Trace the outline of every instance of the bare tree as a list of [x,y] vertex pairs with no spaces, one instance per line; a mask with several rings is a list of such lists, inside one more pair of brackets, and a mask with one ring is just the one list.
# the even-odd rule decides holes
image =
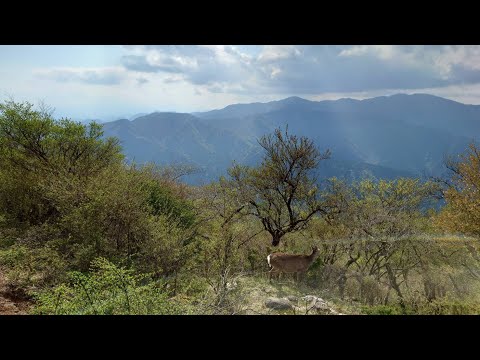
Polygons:
[[243,203],[237,210],[259,218],[264,228],[272,236],[272,245],[277,246],[284,235],[304,228],[316,213],[328,213],[328,207],[322,202],[314,172],[321,161],[330,158],[330,150],[320,153],[311,140],[304,136],[300,137],[288,134],[288,127],[284,133],[278,128],[274,133],[260,138],[259,143],[265,153],[261,165],[254,168],[246,166],[235,165],[228,171]]

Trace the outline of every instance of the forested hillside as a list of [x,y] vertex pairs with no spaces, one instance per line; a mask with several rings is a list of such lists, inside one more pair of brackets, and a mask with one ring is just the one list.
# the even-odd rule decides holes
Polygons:
[[363,100],[343,99],[332,101],[310,101],[297,97],[266,103],[241,104],[231,105],[223,109],[200,113],[188,114],[159,112],[141,116],[132,121],[124,119],[104,124],[105,135],[119,137],[128,161],[133,159],[138,163],[153,161],[159,164],[183,163],[196,167],[198,171],[184,180],[196,185],[214,180],[226,172],[233,160],[253,166],[260,162],[262,154],[257,139],[279,127],[288,127],[292,133],[309,137],[321,148],[331,150],[334,156],[322,165],[319,177],[325,179],[334,176],[349,181],[365,178],[392,180],[399,177],[427,177],[444,175],[444,156],[464,153],[472,140],[479,140],[480,128],[480,106],[463,104],[431,95],[419,94],[409,95],[400,94]]

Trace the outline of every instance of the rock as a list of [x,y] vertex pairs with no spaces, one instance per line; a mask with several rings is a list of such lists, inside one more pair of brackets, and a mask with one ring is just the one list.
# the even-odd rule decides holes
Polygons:
[[332,313],[336,310],[332,310],[326,301],[318,297],[312,295],[308,295],[301,298],[306,302],[309,303],[307,306],[309,310],[315,310],[328,313]]
[[289,300],[285,298],[277,298],[269,297],[265,302],[265,306],[272,309],[279,310],[289,310],[293,308],[293,307]]
[[314,304],[314,308],[318,310],[331,310],[328,304],[320,299],[321,300],[317,300]]
[[298,298],[296,296],[290,295],[285,298],[287,299],[291,302],[293,303],[297,303],[298,302]]
[[316,301],[314,300],[319,299],[315,296],[311,295],[307,295],[303,297],[302,296],[302,300],[309,302]]

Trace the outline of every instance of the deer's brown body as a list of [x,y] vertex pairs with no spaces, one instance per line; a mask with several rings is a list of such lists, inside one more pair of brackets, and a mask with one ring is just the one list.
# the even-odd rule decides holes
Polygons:
[[271,266],[270,275],[270,281],[273,274],[286,273],[295,273],[298,278],[298,274],[305,272],[311,265],[318,255],[318,248],[313,246],[311,255],[300,255],[281,253],[279,252],[273,253],[267,256],[267,263]]

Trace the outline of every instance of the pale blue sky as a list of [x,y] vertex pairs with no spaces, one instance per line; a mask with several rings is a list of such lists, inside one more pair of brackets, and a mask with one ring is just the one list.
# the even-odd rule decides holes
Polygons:
[[397,93],[428,93],[471,104],[480,104],[480,46],[298,46],[294,45],[194,46],[125,46],[41,45],[0,46],[0,100],[10,97],[35,103],[42,101],[55,108],[55,115],[81,119],[111,120],[140,113],[155,111],[193,112],[220,108],[233,103],[260,102],[276,100],[295,95],[314,100],[350,97],[359,99]]

